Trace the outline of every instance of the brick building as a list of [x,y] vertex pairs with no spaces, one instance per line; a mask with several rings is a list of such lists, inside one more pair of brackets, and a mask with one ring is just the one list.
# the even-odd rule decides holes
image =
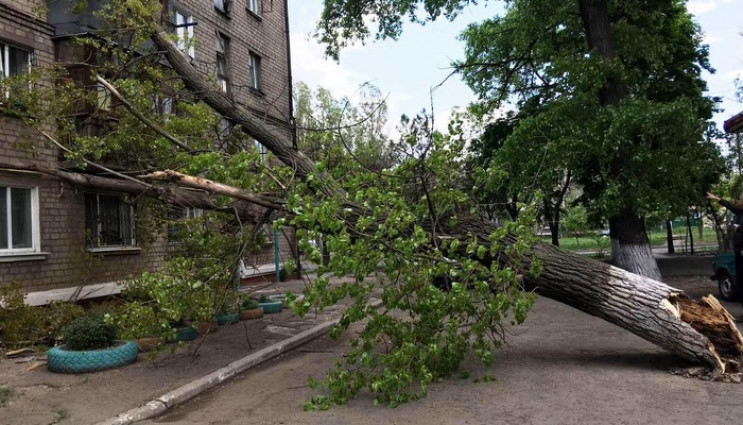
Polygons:
[[[12,167],[14,163],[34,164],[51,169],[64,169],[63,155],[32,130],[24,127],[20,119],[9,116],[0,116],[0,286],[18,281],[29,294],[28,303],[36,304],[55,299],[103,295],[118,291],[117,284],[128,276],[144,270],[156,270],[162,263],[168,244],[167,235],[145,245],[137,243],[133,217],[135,208],[123,194],[85,190],[48,175]],[[276,130],[291,138],[291,79],[289,57],[287,6],[284,0],[164,0],[174,30],[181,38],[180,42],[204,76],[216,76],[216,82],[238,102],[261,114],[267,122],[275,124]],[[0,0],[0,78],[26,72],[30,67],[50,65],[55,60],[67,65],[79,62],[69,47],[71,37],[93,31],[101,23],[89,12],[74,14],[69,11],[70,1],[64,1]],[[246,263],[254,265],[247,274],[274,271],[263,263],[273,263],[274,246],[265,246],[265,252],[246,259]],[[281,258],[291,258],[291,243],[281,243]]]

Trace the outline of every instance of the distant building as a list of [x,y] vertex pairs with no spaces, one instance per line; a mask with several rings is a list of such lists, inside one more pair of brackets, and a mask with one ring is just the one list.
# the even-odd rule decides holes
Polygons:
[[740,112],[724,122],[724,128],[725,132],[730,133],[739,133],[743,132],[743,112]]
[[[168,246],[167,236],[146,245],[138,244],[134,217],[136,206],[129,197],[113,192],[98,193],[76,187],[48,175],[12,167],[16,163],[32,164],[50,169],[64,170],[70,167],[59,150],[50,146],[37,134],[24,127],[20,119],[0,115],[0,287],[18,281],[29,294],[29,303],[36,304],[49,300],[102,295],[118,291],[117,284],[131,274],[160,268]],[[247,0],[164,0],[173,31],[179,35],[184,48],[204,75],[214,75],[219,85],[241,104],[259,112],[280,131],[291,137],[291,80],[289,59],[287,1]],[[90,13],[101,5],[92,0],[88,12],[77,14],[70,12],[71,0],[0,0],[0,78],[27,72],[30,67],[49,65],[57,61],[65,65],[71,77],[94,90],[102,89],[91,83],[90,52],[72,46],[71,37],[92,33],[101,23]],[[271,231],[265,250],[245,260],[256,267],[246,267],[246,274],[272,272],[274,260],[273,235]],[[281,244],[281,257],[291,258],[291,244]],[[34,155],[21,145],[21,141],[34,143]],[[172,102],[161,100],[163,110],[172,108]],[[184,215],[198,215],[199,211],[183,211]],[[95,131],[95,128],[85,128],[80,131]],[[186,43],[190,39],[197,39],[197,43]],[[5,100],[13,95],[5,92]]]

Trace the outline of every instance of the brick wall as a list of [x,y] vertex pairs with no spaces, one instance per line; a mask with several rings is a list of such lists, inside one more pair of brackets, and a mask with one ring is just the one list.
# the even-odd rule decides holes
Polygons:
[[[0,170],[0,186],[37,187],[39,198],[40,259],[15,261],[0,257],[0,285],[19,281],[27,292],[89,284],[117,281],[145,270],[155,270],[160,267],[168,246],[164,235],[139,251],[123,253],[91,254],[85,250],[85,192],[51,177],[38,174]],[[292,135],[287,125],[290,115],[290,87],[285,30],[284,5],[282,1],[262,1],[265,7],[259,19],[246,10],[245,0],[236,0],[229,19],[215,10],[213,1],[197,0],[183,0],[177,2],[183,10],[192,14],[198,24],[195,28],[197,67],[208,75],[214,75],[216,67],[216,39],[218,30],[230,38],[229,59],[230,91],[238,102],[261,113],[288,138]],[[54,46],[51,39],[55,29],[34,15],[39,10],[29,0],[0,0],[0,41],[34,51],[34,66],[50,65],[54,59]],[[35,131],[23,127],[19,119],[0,115],[0,161],[43,164],[48,167],[57,167],[59,155]],[[248,55],[250,51],[261,57],[261,91],[257,93],[248,89]],[[261,263],[273,263],[273,245],[252,259]],[[282,259],[291,259],[291,244],[281,243]]]
[[[216,76],[216,46],[217,34],[221,33],[230,39],[228,62],[231,94],[240,103],[281,121],[288,122],[291,116],[290,105],[291,84],[289,77],[284,2],[280,0],[262,0],[263,8],[259,18],[246,10],[246,0],[235,0],[229,17],[216,10],[213,0],[174,0],[174,8],[193,15],[196,24],[194,28],[195,46],[195,61],[197,68],[207,75]],[[248,88],[249,84],[248,59],[250,51],[261,57],[261,93],[256,93]]]

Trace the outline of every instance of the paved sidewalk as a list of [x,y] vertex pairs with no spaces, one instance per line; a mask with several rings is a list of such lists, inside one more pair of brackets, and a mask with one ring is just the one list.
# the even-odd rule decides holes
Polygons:
[[[106,420],[130,409],[136,408],[149,401],[273,344],[279,343],[337,317],[342,306],[336,305],[319,314],[309,314],[304,318],[295,317],[287,308],[276,314],[267,314],[263,318],[222,327],[204,339],[199,338],[176,350],[174,355],[165,354],[154,363],[148,360],[146,354],[140,354],[138,362],[122,368],[88,374],[76,375],[55,374],[48,372],[45,366],[30,371],[26,370],[33,362],[19,363],[25,359],[10,359],[0,358],[0,385],[12,388],[14,393],[4,407],[0,407],[0,424],[31,425],[60,423],[77,424],[92,424]],[[258,293],[274,294],[289,291],[300,294],[305,284],[299,279],[264,288]]]

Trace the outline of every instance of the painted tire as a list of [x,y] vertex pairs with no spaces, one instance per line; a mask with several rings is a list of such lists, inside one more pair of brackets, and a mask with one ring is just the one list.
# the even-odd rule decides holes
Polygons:
[[240,319],[238,313],[228,313],[230,314],[217,315],[216,317],[218,325],[222,326],[225,325],[231,324],[238,323]]
[[184,342],[193,340],[197,338],[197,330],[193,327],[190,326],[186,327],[176,329],[176,334],[174,342]]
[[263,308],[264,313],[268,314],[271,313],[277,313],[281,311],[283,307],[283,302],[281,301],[270,301],[268,302],[261,302],[260,301],[259,306]]
[[264,314],[264,310],[263,309],[259,307],[259,308],[247,310],[241,310],[239,314],[241,320],[252,320],[260,318],[262,318]]
[[68,373],[72,374],[92,372],[123,366],[137,361],[138,345],[133,341],[119,341],[119,344],[114,347],[96,350],[74,351],[65,349],[66,345],[51,348],[47,354],[48,359],[47,361],[49,371],[59,373]]

